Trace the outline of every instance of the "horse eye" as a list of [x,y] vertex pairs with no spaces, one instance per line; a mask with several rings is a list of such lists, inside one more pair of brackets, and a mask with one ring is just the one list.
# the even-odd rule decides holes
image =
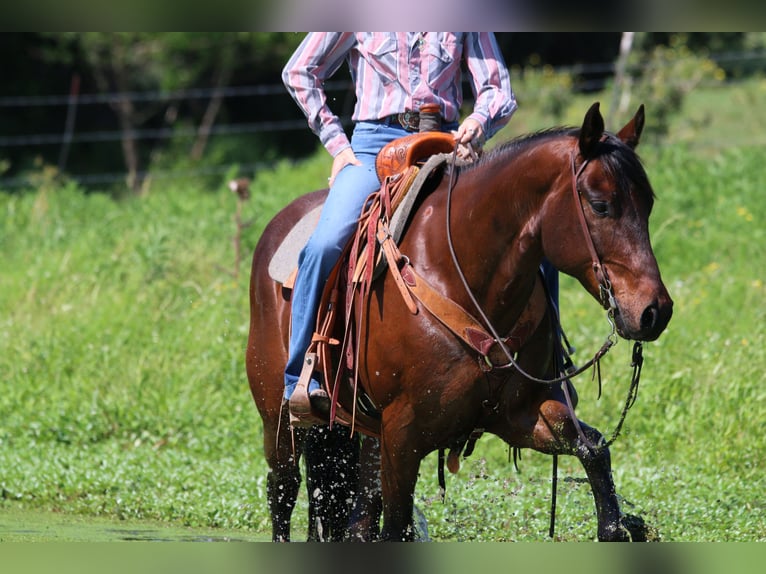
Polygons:
[[596,215],[602,217],[607,216],[609,211],[609,207],[608,202],[604,201],[591,201],[590,203],[591,207]]

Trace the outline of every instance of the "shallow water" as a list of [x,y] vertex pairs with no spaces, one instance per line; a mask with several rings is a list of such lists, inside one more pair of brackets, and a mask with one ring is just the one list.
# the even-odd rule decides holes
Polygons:
[[270,539],[252,532],[204,528],[191,528],[175,526],[151,521],[125,520],[64,514],[52,512],[11,508],[0,508],[0,542],[108,542],[131,541],[182,542],[243,542],[264,541]]

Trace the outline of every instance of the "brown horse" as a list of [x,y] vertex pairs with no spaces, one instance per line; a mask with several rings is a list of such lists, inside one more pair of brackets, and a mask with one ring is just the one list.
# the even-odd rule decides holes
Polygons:
[[[363,539],[377,536],[376,514],[368,511],[377,476],[382,492],[383,540],[413,539],[413,497],[421,459],[437,449],[460,448],[477,427],[498,436],[513,447],[577,456],[585,468],[595,499],[599,540],[628,540],[631,536],[621,518],[607,448],[595,448],[603,438],[599,432],[576,419],[567,404],[566,385],[532,380],[524,372],[536,378],[555,379],[559,374],[555,358],[556,327],[550,307],[516,352],[516,366],[499,365],[497,345],[484,357],[424,308],[413,314],[403,301],[390,273],[375,281],[365,310],[359,340],[359,383],[380,416],[379,444],[360,454],[346,427],[298,429],[291,435],[286,410],[281,408],[289,324],[289,300],[266,272],[272,253],[299,218],[324,200],[326,190],[298,198],[278,214],[265,229],[253,256],[250,298],[251,320],[246,362],[251,390],[264,424],[264,449],[269,466],[268,497],[275,540],[290,540],[290,518],[300,483],[297,457],[301,456],[303,440],[327,443],[336,460],[325,453],[306,461],[309,474],[310,539],[339,539],[346,534],[350,496],[369,495],[357,508],[369,512],[353,518],[355,535]],[[663,283],[649,239],[648,220],[655,197],[635,150],[644,122],[643,106],[616,135],[605,132],[597,102],[590,108],[580,129],[554,128],[508,142],[485,154],[476,164],[457,170],[453,187],[444,180],[418,204],[399,247],[415,272],[442,294],[474,314],[480,313],[502,337],[512,332],[534,290],[541,262],[546,258],[559,270],[574,277],[609,311],[621,338],[651,342],[663,332],[672,314],[672,301]],[[325,476],[326,483],[310,483],[317,466],[339,471],[344,480]]]

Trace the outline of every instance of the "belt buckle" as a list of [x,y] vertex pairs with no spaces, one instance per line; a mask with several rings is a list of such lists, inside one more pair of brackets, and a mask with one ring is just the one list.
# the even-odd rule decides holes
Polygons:
[[419,124],[419,114],[416,112],[410,111],[406,111],[399,114],[398,117],[399,122],[403,128],[409,131],[417,131]]

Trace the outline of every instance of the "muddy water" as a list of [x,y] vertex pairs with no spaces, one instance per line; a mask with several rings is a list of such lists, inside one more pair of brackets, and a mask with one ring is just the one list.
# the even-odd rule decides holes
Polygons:
[[62,514],[58,513],[10,508],[0,508],[0,542],[115,542],[119,541],[216,542],[240,542],[267,541],[268,537],[245,531],[234,531],[218,529],[186,528],[148,521],[123,521],[104,518]]

